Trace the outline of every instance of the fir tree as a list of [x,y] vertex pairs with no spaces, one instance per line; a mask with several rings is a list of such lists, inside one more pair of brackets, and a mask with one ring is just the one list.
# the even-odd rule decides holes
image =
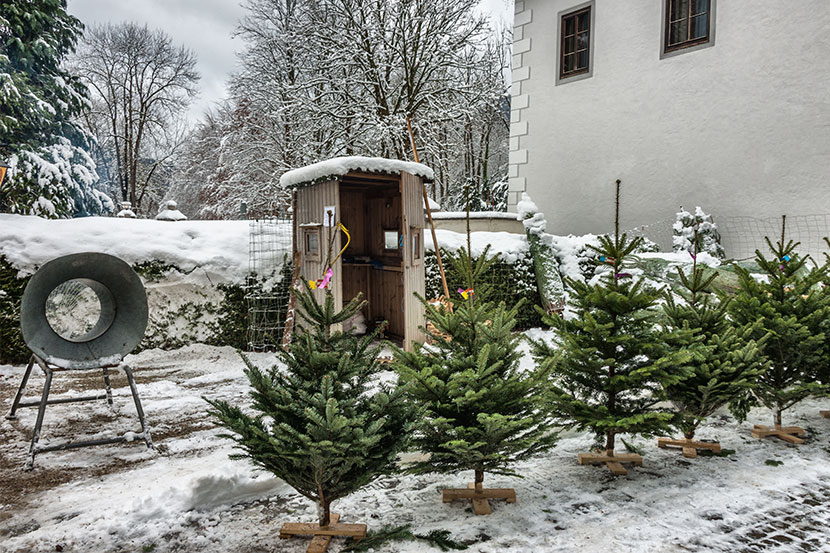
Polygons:
[[327,289],[324,302],[319,304],[310,289],[296,293],[301,308],[297,311],[303,323],[299,324],[289,348],[279,350],[279,358],[286,367],[262,371],[246,360],[255,417],[226,402],[208,400],[212,408],[209,412],[226,428],[244,453],[234,457],[249,459],[257,466],[281,478],[303,496],[317,502],[320,526],[329,526],[331,503],[350,494],[380,476],[396,471],[396,456],[406,445],[413,413],[404,399],[403,390],[378,383],[376,378],[382,368],[377,359],[381,346],[369,346],[383,329],[382,325],[373,333],[360,339],[332,328],[358,312],[365,303],[356,298],[338,312],[332,295]]
[[759,340],[769,333],[769,339],[762,344],[762,351],[771,363],[771,368],[760,377],[754,392],[762,404],[773,410],[773,419],[776,427],[780,427],[784,411],[811,395],[820,393],[828,388],[816,381],[828,353],[823,327],[830,316],[830,294],[821,289],[820,282],[828,276],[825,267],[806,268],[808,257],[801,257],[795,252],[798,244],[790,240],[785,245],[782,231],[782,239],[774,244],[768,238],[764,238],[774,257],[768,258],[756,249],[756,262],[764,278],[758,280],[746,269],[738,267],[740,290],[730,305],[729,312],[737,324],[746,325],[761,320],[761,325],[755,327],[751,337]]
[[676,220],[672,227],[673,233],[673,252],[684,251],[691,253],[696,247],[698,251],[707,253],[719,259],[725,259],[725,253],[721,244],[721,237],[711,215],[707,214],[698,206],[693,214],[681,208],[676,215]]
[[[699,425],[721,407],[728,405],[736,419],[743,421],[751,404],[751,393],[756,381],[767,370],[768,362],[760,350],[768,336],[761,336],[757,342],[751,337],[758,332],[759,322],[736,326],[726,315],[730,299],[723,295],[718,303],[711,292],[712,283],[718,276],[717,272],[708,275],[697,263],[697,248],[695,247],[691,272],[687,275],[682,269],[677,270],[680,283],[679,290],[666,291],[664,311],[669,330],[686,331],[676,333],[677,338],[669,341],[669,345],[678,350],[684,350],[700,342],[703,347],[695,349],[695,354],[685,366],[691,371],[689,377],[666,387],[666,395],[678,411],[677,425],[686,440],[692,440]],[[695,232],[694,243],[699,243]],[[675,299],[675,293],[680,297],[679,301]]]
[[[654,307],[661,293],[626,271],[632,253],[640,246],[641,238],[619,233],[619,181],[617,181],[617,211],[614,236],[600,236],[598,246],[588,245],[597,255],[596,263],[605,269],[589,283],[565,279],[571,290],[570,301],[573,317],[547,317],[546,322],[557,329],[558,350],[541,341],[534,342],[534,355],[541,366],[550,367],[554,380],[551,410],[564,426],[581,430],[590,429],[606,452],[588,463],[614,463],[615,451],[617,434],[651,435],[669,430],[673,416],[669,409],[657,407],[664,398],[663,388],[676,384],[688,373],[683,367],[690,357],[689,351],[670,352],[666,343],[667,336],[657,325],[657,312]],[[625,470],[608,464],[615,474],[623,474]]]
[[70,216],[74,214],[100,213],[112,207],[109,198],[93,190],[92,185],[98,180],[94,164],[85,149],[87,137],[73,121],[87,106],[86,90],[77,78],[62,67],[63,61],[74,49],[83,27],[80,21],[67,13],[65,0],[0,1],[0,4],[0,80],[0,162],[7,161],[10,167],[0,194],[0,211],[38,214],[48,216]]
[[394,348],[395,365],[402,381],[407,383],[409,397],[425,411],[415,426],[414,446],[430,456],[409,466],[412,473],[474,471],[475,488],[481,491],[485,473],[519,476],[513,467],[518,462],[551,448],[558,437],[549,429],[547,413],[544,408],[547,374],[545,368],[534,368],[524,371],[519,368],[521,335],[513,333],[520,304],[511,308],[488,301],[492,290],[480,279],[494,261],[487,249],[474,263],[467,247],[451,259],[455,271],[466,275],[467,289],[473,289],[450,310],[424,302],[427,320],[434,325],[435,331],[426,330],[434,344],[409,352]]

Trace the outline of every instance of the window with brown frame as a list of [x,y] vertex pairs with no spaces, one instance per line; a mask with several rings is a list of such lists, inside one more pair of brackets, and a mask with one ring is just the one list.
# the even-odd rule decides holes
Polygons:
[[303,229],[304,247],[303,251],[308,261],[321,261],[320,234],[320,228],[307,228]]
[[666,0],[666,13],[664,47],[665,52],[676,50],[709,42],[711,26],[711,0]]
[[589,72],[590,50],[591,7],[589,6],[583,9],[563,15],[561,19],[560,70],[560,79],[582,74]]

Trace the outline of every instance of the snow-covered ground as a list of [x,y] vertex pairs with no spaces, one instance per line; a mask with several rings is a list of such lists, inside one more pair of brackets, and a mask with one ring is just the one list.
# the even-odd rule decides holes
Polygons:
[[[464,486],[472,474],[386,477],[334,505],[344,522],[366,522],[372,530],[388,525],[410,524],[417,535],[444,528],[473,552],[651,552],[728,551],[732,553],[759,551],[829,551],[827,532],[830,515],[830,420],[819,418],[818,409],[830,407],[830,400],[809,400],[786,414],[786,423],[805,426],[808,442],[800,446],[749,437],[751,423],[770,423],[768,412],[755,409],[746,423],[738,424],[723,412],[699,433],[701,439],[718,439],[731,455],[685,460],[679,452],[658,449],[654,440],[628,440],[645,454],[644,467],[631,469],[626,477],[613,478],[605,468],[578,466],[575,455],[588,449],[593,439],[585,433],[566,433],[554,451],[520,465],[523,480],[488,476],[489,485],[516,487],[518,503],[493,502],[493,515],[477,518],[463,501],[444,505],[439,497],[441,488]],[[126,359],[133,367],[158,451],[149,451],[140,443],[41,454],[32,472],[22,472],[36,409],[22,409],[19,421],[0,420],[0,552],[46,551],[117,551],[304,552],[309,541],[302,539],[278,540],[278,530],[283,521],[315,521],[315,506],[280,481],[228,456],[232,448],[205,414],[203,396],[247,403],[247,383],[238,354],[232,349],[196,345],[173,351],[148,350]],[[125,433],[138,427],[123,375],[114,379],[116,405],[111,412],[103,402],[49,406],[44,426],[44,441],[63,439],[77,433]],[[56,395],[99,388],[100,375],[92,372],[57,374],[53,385]],[[24,367],[0,366],[0,409],[7,411]],[[421,541],[387,543],[379,551],[408,553],[437,551]],[[274,363],[272,354],[253,354],[251,359],[264,366]],[[35,374],[30,383],[30,398],[39,392],[43,377]],[[329,551],[338,552],[345,542],[335,539]]]

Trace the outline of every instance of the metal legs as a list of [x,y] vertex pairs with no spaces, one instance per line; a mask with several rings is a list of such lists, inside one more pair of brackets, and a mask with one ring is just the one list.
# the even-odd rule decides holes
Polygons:
[[[35,457],[38,453],[99,445],[128,442],[132,441],[137,437],[143,439],[148,448],[153,448],[152,441],[131,369],[125,365],[118,366],[125,372],[141,426],[141,431],[137,434],[130,433],[114,438],[68,442],[60,444],[43,446],[38,444],[47,405],[64,403],[89,401],[106,399],[108,404],[112,407],[113,401],[108,368],[102,368],[106,394],[49,400],[49,394],[54,373],[65,370],[48,366],[43,360],[36,356],[32,355],[17,393],[14,399],[7,419],[15,419],[17,409],[21,407],[39,407],[29,452],[29,457],[23,469],[30,470],[33,466]],[[40,400],[22,401],[26,386],[35,362],[45,372],[45,381],[42,395]]]
[[[153,448],[153,446],[149,430],[146,424],[145,416],[137,390],[131,369],[126,365],[121,366],[127,377],[136,409],[139,419],[141,427],[141,434],[148,448]],[[111,395],[109,400],[111,405],[112,401]]]
[[11,419],[16,419],[16,411],[19,406],[34,365],[36,357],[32,355],[27,366],[20,386],[16,394],[11,407],[10,412],[6,415],[6,419],[13,420]]

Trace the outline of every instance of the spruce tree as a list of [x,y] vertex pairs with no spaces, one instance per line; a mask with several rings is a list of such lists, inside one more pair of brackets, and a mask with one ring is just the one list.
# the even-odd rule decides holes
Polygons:
[[774,430],[757,424],[752,434],[758,437],[773,435],[792,443],[803,442],[790,434],[804,434],[803,430],[797,427],[782,428],[782,413],[808,396],[826,391],[829,387],[817,381],[827,354],[827,343],[824,332],[826,321],[830,316],[830,296],[819,284],[828,277],[826,267],[807,268],[808,258],[796,254],[797,243],[790,240],[785,243],[783,230],[782,239],[774,244],[765,238],[773,257],[768,259],[757,249],[755,260],[764,278],[758,279],[746,269],[737,267],[741,288],[730,305],[729,311],[736,323],[746,325],[761,320],[761,325],[755,327],[751,337],[759,340],[767,334],[771,335],[762,345],[762,351],[771,363],[771,367],[758,380],[754,393],[760,402],[773,411]]
[[760,321],[744,325],[735,325],[727,315],[730,299],[723,294],[718,302],[712,292],[712,284],[718,275],[717,271],[708,275],[697,263],[699,235],[694,231],[693,265],[689,274],[678,268],[679,285],[677,290],[666,290],[664,310],[668,329],[675,331],[674,338],[669,340],[669,346],[680,351],[699,344],[703,347],[694,348],[695,355],[685,364],[691,373],[687,378],[666,387],[666,394],[677,410],[676,426],[683,432],[684,441],[661,439],[658,443],[662,448],[668,445],[683,447],[684,456],[696,458],[696,450],[702,448],[720,452],[719,444],[692,442],[698,427],[717,410],[727,405],[738,421],[743,421],[751,404],[752,391],[758,378],[765,372],[769,364],[760,349],[768,336],[761,336],[757,343],[751,336],[757,333]]
[[[408,466],[411,473],[474,471],[475,490],[486,497],[487,490],[482,488],[485,473],[519,476],[514,467],[516,463],[552,447],[558,437],[550,429],[544,400],[548,376],[546,368],[519,369],[522,354],[518,348],[523,336],[513,332],[521,303],[510,308],[503,303],[496,304],[488,299],[492,290],[480,279],[496,258],[488,256],[489,247],[474,263],[467,247],[450,259],[455,271],[466,276],[467,289],[474,289],[463,298],[459,296],[451,310],[442,306],[436,307],[424,301],[427,319],[435,328],[426,330],[433,343],[410,352],[395,347],[394,364],[402,382],[408,385],[408,395],[424,412],[415,425],[414,446],[429,456]],[[477,513],[490,512],[485,501],[482,507],[474,501]]]
[[406,402],[401,388],[393,388],[376,380],[383,367],[378,361],[380,346],[371,346],[383,329],[382,325],[373,333],[359,339],[353,335],[333,328],[358,312],[365,303],[355,298],[340,311],[336,311],[332,293],[326,289],[324,301],[321,305],[307,288],[297,293],[300,322],[289,347],[279,350],[279,359],[286,367],[262,371],[246,359],[246,373],[250,381],[253,415],[224,401],[208,401],[213,408],[208,412],[232,433],[226,437],[232,438],[243,452],[234,458],[245,458],[282,479],[300,494],[318,503],[319,526],[329,526],[331,504],[361,488],[378,477],[396,471],[396,456],[407,444],[410,422],[415,415]]
[[605,454],[594,455],[580,454],[580,462],[591,464],[606,463],[614,474],[626,474],[619,462],[631,461],[641,464],[639,455],[622,456],[615,453],[616,437],[620,434],[652,435],[669,430],[674,415],[669,409],[658,405],[665,398],[663,389],[683,379],[688,371],[682,367],[690,357],[689,351],[670,351],[666,343],[667,336],[658,326],[658,312],[654,307],[661,293],[627,271],[633,253],[640,245],[642,238],[631,238],[619,232],[619,203],[620,181],[617,181],[617,203],[614,236],[600,236],[598,246],[588,245],[597,254],[596,263],[605,269],[589,283],[565,279],[571,290],[570,303],[574,315],[561,318],[547,317],[546,322],[557,330],[557,349],[541,341],[534,342],[534,355],[541,366],[549,367],[553,375],[551,409],[561,424],[570,428],[593,431]]

